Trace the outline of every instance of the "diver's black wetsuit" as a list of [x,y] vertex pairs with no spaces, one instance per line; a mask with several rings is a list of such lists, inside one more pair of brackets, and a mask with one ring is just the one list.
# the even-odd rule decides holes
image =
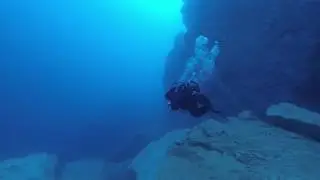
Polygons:
[[195,82],[190,82],[186,83],[182,83],[175,86],[168,91],[165,96],[172,111],[173,110],[177,110],[181,109],[184,110],[189,111],[191,115],[195,117],[199,117],[205,114],[210,111],[212,111],[212,106],[210,101],[207,97],[200,93],[200,89],[198,84]]
[[191,83],[180,83],[176,84],[166,93],[165,97],[167,100],[172,110],[175,110],[182,109],[186,110],[187,106],[189,106],[185,103],[187,103],[186,99],[190,98],[194,93],[199,93],[200,91],[199,85],[193,82],[189,82]]
[[202,94],[198,93],[191,96],[193,97],[189,100],[194,102],[189,103],[189,105],[188,109],[191,115],[195,117],[199,117],[205,114],[210,111],[211,111],[212,107],[210,100],[205,96]]

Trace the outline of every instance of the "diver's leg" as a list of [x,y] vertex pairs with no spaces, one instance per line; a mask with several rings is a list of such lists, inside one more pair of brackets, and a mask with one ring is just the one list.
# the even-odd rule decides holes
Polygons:
[[189,112],[193,117],[201,117],[203,115],[202,112],[197,109],[190,109]]

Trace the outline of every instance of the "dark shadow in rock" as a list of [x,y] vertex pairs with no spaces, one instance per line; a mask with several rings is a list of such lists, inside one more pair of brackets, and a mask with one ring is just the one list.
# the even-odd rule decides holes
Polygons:
[[265,116],[267,117],[263,118],[263,121],[275,127],[281,128],[281,129],[292,132],[299,135],[311,140],[315,141],[319,143],[320,143],[320,126],[313,124],[308,123],[292,119],[285,119],[280,117],[272,116]]
[[137,178],[136,172],[133,169],[129,168],[127,169],[122,172],[120,172],[116,174],[114,174],[108,177],[108,180],[136,180]]
[[132,159],[144,148],[153,140],[151,139],[146,136],[142,134],[136,134],[132,139],[129,144],[124,147],[108,160],[108,161],[117,163],[126,161],[130,159]]
[[320,51],[320,42],[319,42],[314,45],[314,47],[311,47],[310,53],[306,61],[308,64],[307,70],[308,74],[307,78],[306,78],[302,84],[302,85],[298,86],[293,90],[296,94],[296,96],[295,97],[300,104],[304,104],[304,107],[308,108],[310,110],[320,112],[320,108],[319,104],[320,100]]
[[194,163],[204,161],[204,158],[199,155],[195,152],[186,148],[187,147],[176,147],[172,149],[168,152],[168,155],[173,156],[180,158],[185,159],[191,162],[192,163]]

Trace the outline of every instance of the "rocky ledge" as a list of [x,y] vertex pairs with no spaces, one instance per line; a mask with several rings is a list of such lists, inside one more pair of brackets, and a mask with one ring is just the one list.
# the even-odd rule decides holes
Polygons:
[[[242,112],[238,117],[230,117],[228,123],[221,123],[213,119],[208,120],[189,130],[170,132],[165,139],[174,134],[180,134],[169,141],[162,139],[149,145],[135,160],[133,166],[137,173],[139,180],[175,180],[179,179],[188,180],[283,180],[318,180],[320,174],[318,170],[320,163],[320,146],[319,142],[313,139],[302,136],[296,132],[274,126],[254,116],[250,111]],[[272,118],[286,120],[289,127],[291,121],[299,121],[302,123],[309,123],[320,130],[320,127],[316,124],[312,124],[315,120],[320,121],[320,115],[299,107],[285,103],[272,106],[268,109],[266,119]],[[150,153],[152,148],[154,153]]]

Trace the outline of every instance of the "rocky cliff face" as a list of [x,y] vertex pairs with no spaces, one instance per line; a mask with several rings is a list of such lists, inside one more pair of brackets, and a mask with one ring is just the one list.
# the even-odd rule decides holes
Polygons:
[[314,110],[320,111],[320,25],[318,18],[320,14],[320,1],[314,0],[297,0],[289,1],[267,0],[256,1],[252,0],[245,1],[231,0],[184,0],[184,5],[181,11],[187,31],[182,38],[178,36],[176,45],[167,58],[167,68],[165,76],[165,85],[168,86],[172,80],[178,77],[182,70],[176,67],[184,67],[184,59],[191,55],[194,48],[194,41],[197,36],[202,35],[206,36],[212,41],[217,40],[221,42],[221,52],[216,63],[216,69],[208,85],[207,90],[217,107],[228,113],[234,113],[246,109],[251,109],[257,112],[263,112],[270,104],[282,101],[291,101]]

